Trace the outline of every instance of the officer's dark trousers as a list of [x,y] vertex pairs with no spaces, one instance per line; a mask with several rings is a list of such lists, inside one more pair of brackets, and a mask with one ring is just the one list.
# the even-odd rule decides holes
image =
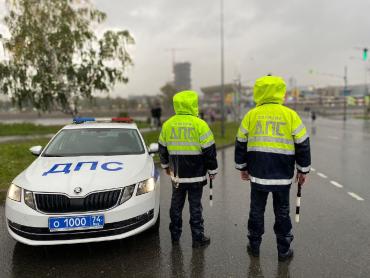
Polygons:
[[182,231],[182,213],[187,193],[188,195],[189,206],[190,212],[190,222],[193,240],[198,240],[203,237],[204,231],[202,212],[203,208],[202,207],[201,201],[203,190],[203,185],[196,183],[190,184],[182,184],[177,188],[173,187],[170,212],[171,223],[169,227],[171,234],[173,240],[177,240],[180,238]]
[[[273,199],[273,205],[275,217],[274,231],[276,235],[278,252],[281,254],[287,252],[293,239],[293,235],[291,233],[292,226],[289,213],[290,209],[289,200],[290,186],[286,190],[272,191]],[[269,191],[262,190],[252,184],[251,189],[251,196],[250,211],[248,225],[249,232],[248,236],[250,243],[253,248],[259,248],[262,240],[262,236],[264,233],[264,216],[265,208]]]

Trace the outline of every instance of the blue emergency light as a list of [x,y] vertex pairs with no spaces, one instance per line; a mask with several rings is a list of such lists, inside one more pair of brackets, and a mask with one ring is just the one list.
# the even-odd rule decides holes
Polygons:
[[91,117],[76,117],[74,118],[73,119],[73,123],[78,124],[80,124],[86,122],[95,122],[95,118]]

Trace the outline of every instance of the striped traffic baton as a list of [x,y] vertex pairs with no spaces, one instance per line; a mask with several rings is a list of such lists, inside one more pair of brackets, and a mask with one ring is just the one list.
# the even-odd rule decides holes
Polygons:
[[209,195],[210,203],[210,207],[214,206],[213,205],[213,181],[210,177],[210,197]]
[[296,209],[295,222],[298,223],[299,223],[300,219],[300,210],[301,196],[301,192],[302,184],[298,183],[297,199],[296,202]]

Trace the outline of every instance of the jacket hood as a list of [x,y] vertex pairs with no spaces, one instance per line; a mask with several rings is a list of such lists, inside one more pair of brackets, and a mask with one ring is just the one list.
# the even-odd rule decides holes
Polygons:
[[265,76],[256,80],[254,87],[254,101],[256,102],[257,106],[268,103],[274,103],[283,104],[285,99],[286,87],[285,81],[281,77],[275,76]]
[[196,92],[192,91],[183,91],[178,93],[173,97],[173,99],[174,109],[176,114],[179,115],[189,115],[198,116],[199,111],[198,110],[198,96]]

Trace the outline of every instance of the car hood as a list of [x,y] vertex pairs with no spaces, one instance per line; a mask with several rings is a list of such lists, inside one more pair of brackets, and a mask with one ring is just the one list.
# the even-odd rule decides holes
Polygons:
[[[28,190],[40,192],[58,192],[67,194],[70,196],[83,196],[90,192],[110,189],[127,186],[149,178],[154,175],[154,168],[153,159],[146,153],[141,155],[109,156],[90,157],[92,156],[72,157],[39,157],[24,171],[13,181],[17,185],[22,187]],[[81,187],[82,191],[79,195],[73,191],[77,187]],[[75,167],[80,163],[80,169]],[[56,164],[60,164],[53,171]],[[93,166],[93,161],[96,167]],[[70,167],[65,166],[70,164]]]

